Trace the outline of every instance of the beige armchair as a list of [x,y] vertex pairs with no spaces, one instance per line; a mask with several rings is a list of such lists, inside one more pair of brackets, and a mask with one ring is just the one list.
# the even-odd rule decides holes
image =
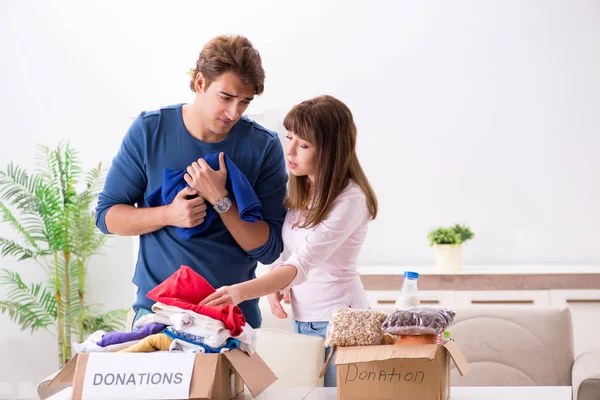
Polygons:
[[571,316],[568,309],[541,308],[526,306],[520,307],[513,306],[504,308],[492,307],[457,309],[457,317],[448,330],[465,355],[471,366],[471,372],[461,378],[454,367],[451,380],[452,386],[573,386],[573,400],[600,400],[600,352],[583,354],[574,361]]
[[278,378],[277,385],[286,386],[299,386],[308,387],[323,386],[323,378],[319,378],[319,374],[324,365],[325,349],[323,339],[315,337],[303,335],[280,329],[264,327],[256,330],[257,338],[257,352]]
[[261,328],[256,330],[257,336],[257,352],[275,373],[279,379],[276,385],[293,386],[323,386],[323,378],[319,378],[319,374],[324,364],[325,351],[324,339],[293,333],[292,328],[291,307],[289,303],[282,303],[285,310],[290,316],[286,319],[279,319],[272,314],[265,298],[261,298],[260,305],[263,319]]

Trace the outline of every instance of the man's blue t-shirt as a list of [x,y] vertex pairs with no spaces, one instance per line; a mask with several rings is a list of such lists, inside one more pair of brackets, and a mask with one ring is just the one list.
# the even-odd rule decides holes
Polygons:
[[[205,278],[216,288],[225,285],[231,285],[253,279],[258,260],[264,264],[270,264],[278,258],[283,249],[281,230],[286,211],[282,201],[286,193],[287,175],[282,147],[277,134],[244,117],[239,120],[225,139],[217,143],[207,143],[194,138],[184,126],[181,104],[150,112],[143,112],[134,122],[127,133],[108,173],[104,188],[100,194],[96,211],[96,223],[101,232],[108,233],[104,216],[112,206],[119,204],[137,205],[141,207],[149,207],[144,198],[162,185],[163,169],[182,170],[201,157],[212,153],[224,152],[247,178],[262,204],[261,213],[270,230],[268,241],[261,247],[246,252],[238,245],[219,217],[203,233],[188,239],[181,239],[176,232],[176,228],[171,226],[140,236],[139,252],[133,282],[138,288],[136,300],[132,307],[151,308],[153,301],[146,297],[147,293],[179,269],[180,265],[187,265]],[[239,304],[250,326],[258,328],[262,321],[257,299]]]

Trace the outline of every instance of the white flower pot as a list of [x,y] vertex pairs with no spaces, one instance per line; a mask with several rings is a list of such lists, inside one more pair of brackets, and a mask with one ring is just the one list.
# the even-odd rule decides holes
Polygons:
[[463,266],[462,245],[435,245],[435,266],[437,272],[456,272],[462,270]]

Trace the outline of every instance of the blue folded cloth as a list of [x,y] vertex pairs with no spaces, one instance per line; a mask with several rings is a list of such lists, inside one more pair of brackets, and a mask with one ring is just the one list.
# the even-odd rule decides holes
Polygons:
[[221,353],[223,349],[233,350],[239,348],[241,343],[238,339],[228,338],[223,346],[216,348],[211,347],[202,342],[202,338],[192,334],[174,329],[172,326],[167,326],[163,331],[166,335],[173,339],[178,339],[197,346],[203,348],[206,353]]
[[[240,218],[244,221],[252,223],[263,220],[261,213],[260,213],[262,206],[252,187],[245,176],[227,155],[223,155],[227,170],[227,174],[226,189],[231,200],[236,202],[239,212]],[[165,169],[163,172],[163,182],[161,186],[149,195],[144,198],[150,207],[155,207],[170,204],[175,199],[176,195],[188,185],[184,178],[187,170],[175,170]],[[178,236],[183,239],[188,239],[206,230],[218,215],[211,205],[207,203],[207,214],[202,224],[192,228],[176,228]],[[219,153],[206,155],[204,159],[213,170],[219,170]]]

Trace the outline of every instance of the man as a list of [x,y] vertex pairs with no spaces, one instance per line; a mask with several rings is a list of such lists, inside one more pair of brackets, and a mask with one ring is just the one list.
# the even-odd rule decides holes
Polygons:
[[[146,297],[146,293],[165,280],[183,265],[191,267],[215,287],[243,282],[254,278],[257,261],[268,264],[276,260],[283,249],[281,230],[285,215],[284,200],[287,178],[282,147],[276,134],[241,116],[255,96],[263,92],[265,75],[259,54],[245,37],[237,36],[218,36],[205,45],[196,64],[190,86],[196,94],[193,103],[165,107],[156,111],[142,112],[129,129],[113,162],[98,201],[96,223],[101,232],[122,235],[140,235],[140,248],[133,281],[138,288],[136,301],[133,305],[136,315],[134,320],[150,312],[153,302]],[[225,153],[247,178],[262,205],[262,222],[251,223],[241,220],[235,203],[225,188],[227,175],[222,154],[219,157],[221,168],[215,171],[201,158],[215,153]],[[163,184],[163,169],[183,170],[189,167],[200,173],[201,188],[197,191],[188,187],[179,192],[171,204],[151,208],[145,198]],[[204,232],[187,239],[180,239],[175,228],[190,228],[203,224],[207,208],[215,206],[219,215]],[[240,307],[250,325],[255,328],[260,326],[261,318],[257,300],[243,302]]]

